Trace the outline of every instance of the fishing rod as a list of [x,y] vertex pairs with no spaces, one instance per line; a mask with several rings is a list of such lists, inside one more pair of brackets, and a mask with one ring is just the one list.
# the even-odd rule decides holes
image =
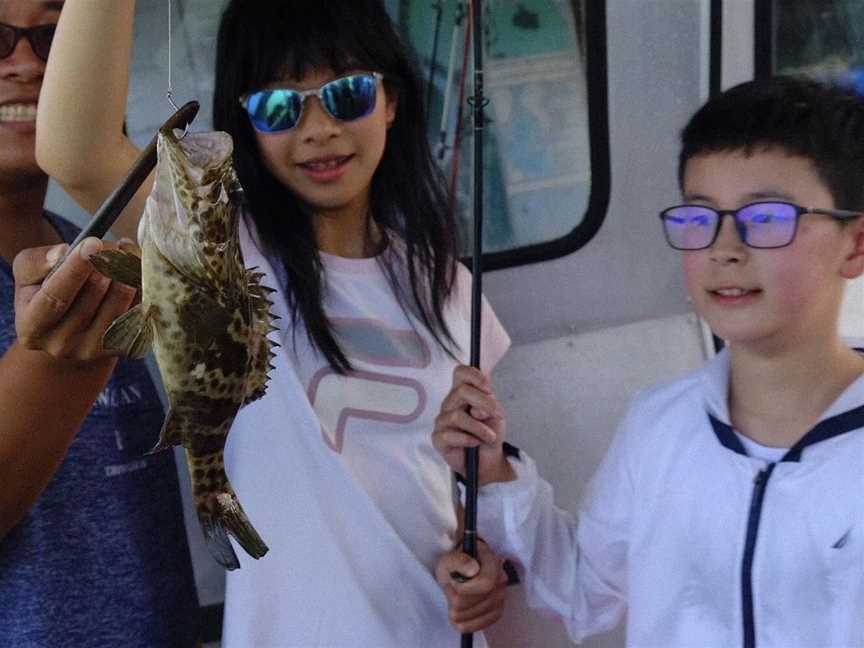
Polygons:
[[[447,143],[453,82],[454,78],[458,43],[462,40],[460,34],[467,15],[464,2],[460,2],[457,6],[452,33],[445,86],[437,152],[438,162],[443,162],[449,147]],[[457,118],[456,126],[457,138],[460,126],[465,72],[470,36],[470,29],[466,29],[462,72],[460,80],[459,116]],[[454,151],[457,144],[453,142]]]
[[[157,148],[158,130],[128,172],[126,177],[110,194],[95,213],[93,218],[70,245],[68,250],[52,269],[43,282],[55,272],[84,238],[93,237],[102,238],[108,231],[157,164]],[[201,107],[197,101],[190,101],[177,109],[162,125],[159,129],[188,129]]]
[[191,124],[199,112],[200,106],[198,101],[190,101],[179,107],[173,99],[172,74],[172,0],[168,0],[168,83],[167,98],[174,111],[160,127],[140,154],[122,182],[111,193],[94,214],[93,218],[74,240],[65,254],[55,265],[43,281],[47,281],[81,242],[88,237],[102,238],[113,225],[129,202],[157,164],[157,143],[160,131],[164,130],[185,129],[181,139],[185,137]]
[[[462,155],[462,145],[466,122],[464,115],[466,81],[468,76],[469,56],[471,48],[472,32],[469,24],[465,28],[463,53],[459,84],[459,97],[453,139],[451,146],[452,154],[450,161],[450,210],[452,214],[457,208]],[[442,157],[447,150],[441,152]],[[464,22],[470,23],[470,18]],[[469,97],[468,104],[471,101]]]
[[[471,28],[473,32],[473,51],[474,95],[468,100],[473,110],[474,159],[473,170],[474,199],[473,204],[473,233],[470,362],[474,368],[480,368],[480,350],[482,295],[483,196],[484,192],[483,173],[483,133],[485,122],[484,109],[487,101],[484,97],[483,59],[482,0],[471,0]],[[479,448],[474,447],[465,449],[466,483],[465,526],[463,541],[463,551],[472,557],[477,558],[477,501],[479,485]],[[464,633],[461,638],[461,648],[473,648],[473,633]]]
[[432,9],[436,12],[435,25],[433,39],[433,46],[430,58],[427,88],[426,113],[427,123],[431,116],[431,109],[434,84],[434,80],[437,63],[437,56],[441,26],[443,17],[443,2],[440,0],[432,3]]

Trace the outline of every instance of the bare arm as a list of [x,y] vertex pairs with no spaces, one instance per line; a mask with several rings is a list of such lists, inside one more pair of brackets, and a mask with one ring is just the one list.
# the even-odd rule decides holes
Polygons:
[[[71,443],[102,389],[107,383],[116,363],[101,347],[101,335],[113,319],[126,310],[132,302],[135,291],[109,281],[93,270],[89,262],[77,253],[70,256],[59,271],[42,285],[42,281],[51,265],[45,254],[52,248],[36,248],[23,251],[15,260],[16,294],[16,323],[19,339],[0,360],[0,460],[0,539],[19,522],[42,493],[61,464]],[[88,251],[100,245],[93,240]]]
[[[40,166],[51,176],[86,210],[93,213],[124,177],[138,156],[138,150],[122,132],[126,111],[133,36],[135,0],[67,0],[62,11],[42,86],[38,107],[36,154]],[[135,239],[138,219],[143,211],[144,201],[152,186],[152,175],[141,187],[112,229],[115,234]]]

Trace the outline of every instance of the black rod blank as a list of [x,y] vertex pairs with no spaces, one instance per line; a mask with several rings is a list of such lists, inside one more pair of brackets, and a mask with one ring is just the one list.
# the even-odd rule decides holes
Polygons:
[[[157,147],[158,131],[139,156],[120,185],[114,189],[95,213],[93,218],[70,245],[69,249],[52,270],[48,277],[57,269],[80,242],[89,237],[102,238],[116,221],[120,214],[155,167],[157,160]],[[200,109],[198,101],[190,101],[182,106],[165,121],[160,129],[188,128]]]
[[[482,0],[471,0],[471,20],[473,35],[474,94],[470,100],[473,110],[474,161],[473,166],[473,242],[472,265],[471,322],[470,365],[476,368],[480,367],[482,295],[483,197],[484,192],[483,173],[483,152],[484,106]],[[466,480],[465,527],[463,541],[463,551],[473,557],[477,558],[477,501],[479,486],[479,448],[467,448],[465,452]],[[464,633],[461,638],[461,648],[473,648],[473,633]]]

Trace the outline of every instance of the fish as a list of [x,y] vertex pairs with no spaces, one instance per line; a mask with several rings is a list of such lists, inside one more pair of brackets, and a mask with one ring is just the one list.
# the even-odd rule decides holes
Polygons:
[[140,302],[113,322],[104,335],[103,346],[131,358],[141,358],[152,349],[170,404],[154,452],[178,445],[185,449],[197,515],[209,550],[217,562],[230,571],[241,566],[227,535],[232,535],[247,554],[258,560],[269,550],[247,517],[226,475],[223,452],[231,425],[241,407],[265,395],[277,343],[267,336],[276,329],[270,296],[275,290],[262,284],[263,273],[245,267],[239,241],[242,189],[233,166],[233,142],[229,133],[215,132],[178,134],[169,128],[158,132],[156,177],[137,231],[140,256],[129,251],[105,250],[91,257],[94,267],[107,277],[140,289]]

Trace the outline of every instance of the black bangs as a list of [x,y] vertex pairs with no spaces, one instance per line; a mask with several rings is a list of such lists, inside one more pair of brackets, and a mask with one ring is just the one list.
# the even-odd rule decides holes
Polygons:
[[728,90],[710,100],[694,114],[682,132],[678,169],[679,186],[683,186],[684,172],[688,159],[700,154],[740,151],[748,156],[765,150],[780,149],[790,154],[807,158],[814,164],[815,170],[831,192],[836,206],[845,209],[861,209],[864,199],[864,99],[850,88],[830,83],[823,83],[810,78],[777,76],[743,83]]
[[[392,73],[395,63],[393,54],[383,47],[376,34],[380,33],[382,21],[386,22],[390,19],[379,3],[362,0],[347,2],[328,0],[293,0],[289,1],[235,0],[228,8],[223,19],[222,36],[231,40],[230,47],[234,61],[231,67],[241,71],[236,88],[239,96],[281,79],[299,80],[314,70],[329,69],[338,75],[356,69]],[[380,11],[364,10],[363,4]]]

